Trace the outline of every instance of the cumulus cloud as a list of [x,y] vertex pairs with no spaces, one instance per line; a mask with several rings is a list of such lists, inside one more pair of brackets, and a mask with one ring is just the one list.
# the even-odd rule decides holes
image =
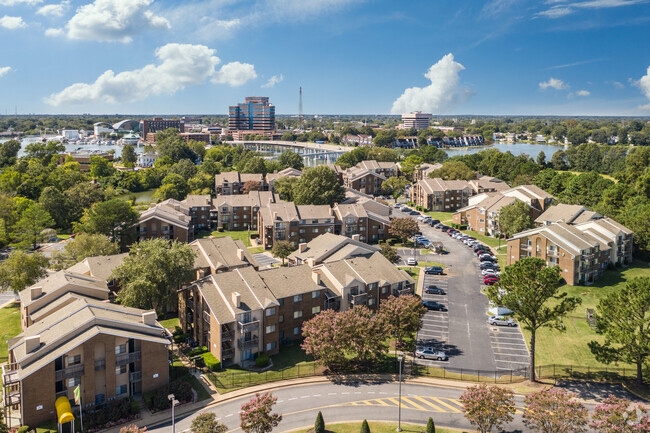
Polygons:
[[70,0],[66,0],[58,4],[51,4],[45,5],[39,8],[36,12],[36,14],[46,16],[59,17],[63,16],[65,12],[69,9],[70,5]]
[[233,87],[243,86],[247,81],[258,78],[254,68],[254,65],[246,63],[232,62],[222,66],[219,71],[217,71],[212,79],[213,82],[223,84],[227,84]]
[[283,75],[278,75],[280,76],[273,75],[266,83],[261,86],[263,88],[271,88],[275,86],[277,84],[283,81]]
[[577,92],[576,90],[576,95],[579,96],[589,96],[590,94],[590,92],[586,90],[578,90]]
[[0,0],[0,6],[5,6],[26,5],[33,5],[41,3],[44,0]]
[[146,29],[170,29],[169,20],[161,16],[155,15],[152,11],[147,9],[154,0],[95,0],[94,2],[80,7],[67,24],[67,34],[69,38],[74,39],[101,41],[118,41],[124,43],[130,42],[133,36]]
[[44,35],[50,37],[57,37],[61,36],[65,34],[64,30],[59,28],[49,28],[45,30]]
[[415,111],[422,111],[430,113],[441,113],[469,100],[475,94],[472,90],[460,84],[459,72],[465,69],[463,65],[455,61],[453,54],[449,53],[440,59],[436,64],[432,65],[424,76],[432,82],[427,87],[414,87],[406,89],[403,94],[394,101],[391,110],[392,114],[397,114]]
[[16,17],[4,15],[0,20],[0,26],[11,30],[26,27],[26,23],[23,21],[22,17]]
[[[637,81],[634,84],[640,88],[647,99],[650,100],[650,66],[648,66],[646,74]],[[650,103],[646,104],[638,107],[645,110],[650,110]]]
[[548,81],[538,83],[539,87],[543,90],[545,90],[549,88],[552,88],[557,90],[561,90],[569,88],[568,84],[564,83],[562,80],[551,77]]
[[7,66],[3,67],[0,67],[0,78],[8,73],[11,69],[11,67]]

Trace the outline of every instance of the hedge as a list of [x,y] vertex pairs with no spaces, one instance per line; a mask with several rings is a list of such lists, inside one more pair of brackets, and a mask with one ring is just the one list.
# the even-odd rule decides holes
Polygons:
[[30,429],[30,427],[28,426],[22,426],[17,429],[16,433],[27,433]]
[[205,364],[209,369],[213,371],[217,371],[221,369],[221,365],[219,360],[217,360],[215,356],[211,353],[210,352],[206,352],[201,354],[201,356]]
[[267,366],[269,362],[269,358],[267,354],[263,353],[257,357],[255,361],[256,367],[260,368],[263,367]]
[[208,348],[205,346],[201,346],[193,349],[189,352],[188,356],[191,357],[195,356],[200,355],[208,351]]
[[173,340],[174,338],[174,342],[178,344],[186,341],[190,336],[190,334],[188,333],[184,333],[182,334],[174,335]]

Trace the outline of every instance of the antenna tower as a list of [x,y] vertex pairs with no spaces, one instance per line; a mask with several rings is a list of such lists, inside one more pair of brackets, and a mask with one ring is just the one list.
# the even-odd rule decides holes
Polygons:
[[299,128],[302,129],[303,119],[303,111],[302,92],[302,87],[300,87],[299,94],[299,103],[298,114]]

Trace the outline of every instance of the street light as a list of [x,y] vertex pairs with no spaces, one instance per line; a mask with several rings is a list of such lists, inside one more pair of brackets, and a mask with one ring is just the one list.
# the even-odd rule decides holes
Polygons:
[[398,426],[397,431],[400,432],[402,431],[401,426],[401,393],[402,371],[402,363],[404,358],[403,353],[404,352],[398,352],[398,357],[397,357],[399,364],[399,388],[398,409]]
[[174,394],[169,394],[168,396],[168,400],[171,401],[172,407],[172,433],[175,433],[175,406],[179,404],[179,401],[175,399],[175,398]]

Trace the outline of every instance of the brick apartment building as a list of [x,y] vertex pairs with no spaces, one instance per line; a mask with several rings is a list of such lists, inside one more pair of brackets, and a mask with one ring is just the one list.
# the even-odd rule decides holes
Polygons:
[[264,248],[272,248],[275,241],[290,241],[296,248],[299,243],[308,242],[321,234],[334,232],[336,223],[335,211],[328,205],[296,205],[292,202],[277,202],[261,207],[258,213],[258,228],[259,238]]
[[359,241],[371,243],[375,243],[386,238],[388,234],[388,230],[390,223],[389,217],[373,212],[374,208],[358,203],[352,204],[338,204],[333,208],[336,219],[336,225],[334,233],[343,235],[349,237],[358,236]]
[[476,180],[467,181],[461,180],[444,180],[440,178],[429,178],[423,179],[414,184],[411,189],[411,199],[417,206],[421,206],[430,211],[437,211],[452,212],[469,204],[469,198],[474,195],[486,192],[495,192],[502,191],[509,188],[508,184],[498,179],[492,177],[484,176]]
[[211,216],[213,209],[213,203],[210,195],[206,194],[207,195],[188,195],[185,200],[179,202],[188,209],[190,217],[190,223],[194,231],[209,229],[211,226]]
[[158,238],[174,240],[185,243],[189,242],[193,239],[194,233],[190,209],[183,203],[173,199],[169,199],[160,203],[151,205],[151,207],[141,213],[138,222],[134,227],[135,241]]
[[299,244],[297,250],[289,255],[288,259],[289,265],[299,265],[307,263],[309,261],[314,265],[361,256],[368,257],[372,256],[375,252],[379,252],[380,248],[362,242],[354,237],[348,237],[329,233],[321,235],[309,242]]
[[230,236],[216,238],[206,238],[198,239],[189,244],[192,249],[196,254],[194,267],[197,271],[197,276],[201,278],[208,275],[232,270],[248,266],[258,269],[260,266],[248,249],[241,240],[233,240]]
[[390,177],[399,175],[399,168],[398,164],[391,162],[378,162],[374,160],[365,160],[350,168],[342,172],[342,183],[345,187],[359,191],[366,194],[377,195],[384,193],[382,186],[383,182]]
[[218,195],[213,201],[213,209],[211,217],[213,227],[236,231],[241,230],[258,230],[258,214],[260,208],[280,201],[276,195],[269,191],[252,191],[247,194],[225,195]]
[[245,194],[244,188],[244,184],[249,181],[254,181],[259,183],[259,190],[264,191],[268,191],[269,189],[263,174],[245,173],[240,173],[236,171],[232,171],[230,172],[226,172],[215,175],[215,190],[217,195]]

